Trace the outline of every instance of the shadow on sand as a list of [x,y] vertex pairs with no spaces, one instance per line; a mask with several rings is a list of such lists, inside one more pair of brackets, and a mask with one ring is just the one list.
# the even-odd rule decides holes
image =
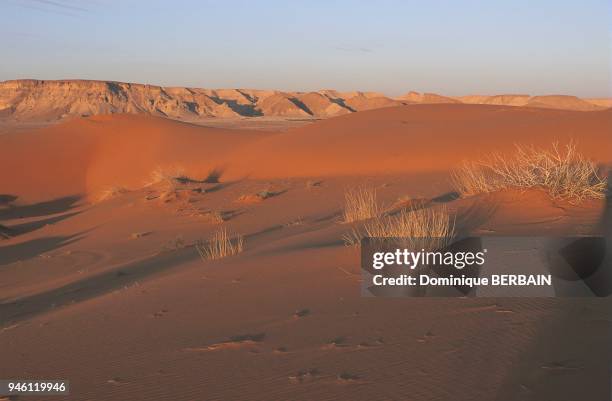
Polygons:
[[82,302],[87,300],[133,284],[138,281],[157,273],[164,271],[181,264],[199,258],[193,246],[172,251],[166,251],[135,262],[118,266],[97,274],[45,292],[0,304],[0,326],[4,327],[62,306]]
[[[10,205],[0,210],[0,221],[21,218],[25,218],[38,217],[65,212],[76,207],[77,202],[81,199],[81,196],[73,195],[28,205]],[[14,201],[18,197],[13,197]],[[1,195],[5,197],[9,195]]]
[[43,253],[51,251],[73,243],[81,239],[84,233],[79,233],[69,236],[55,236],[35,239],[16,244],[8,245],[0,247],[0,267],[12,263],[19,261],[25,261],[34,258]]

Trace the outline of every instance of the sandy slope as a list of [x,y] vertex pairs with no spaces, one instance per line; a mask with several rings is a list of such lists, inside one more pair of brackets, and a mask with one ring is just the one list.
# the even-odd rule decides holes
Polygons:
[[[14,135],[8,134],[0,137],[2,156],[0,163],[0,179],[5,189],[29,201],[34,201],[69,195],[94,195],[98,192],[113,187],[142,187],[150,178],[152,172],[159,167],[170,172],[180,170],[182,166],[188,166],[191,174],[206,175],[210,167],[226,153],[236,147],[267,135],[261,131],[231,130],[215,128],[207,128],[165,119],[134,115],[114,115],[72,120],[68,122]],[[27,155],[24,159],[24,148]]]
[[[73,400],[387,400],[584,400],[584,388],[575,385],[578,378],[601,399],[610,389],[597,387],[609,370],[601,355],[609,341],[610,302],[606,300],[460,299],[372,299],[359,296],[358,253],[343,246],[341,238],[352,226],[340,223],[345,188],[361,185],[376,187],[381,203],[389,207],[405,196],[450,208],[463,233],[504,235],[599,233],[609,221],[610,201],[589,201],[577,206],[553,201],[540,191],[502,193],[457,200],[448,181],[448,169],[457,161],[493,150],[507,151],[515,141],[542,144],[576,137],[583,152],[600,161],[610,161],[610,112],[576,112],[475,105],[418,105],[352,114],[281,133],[219,130],[146,117],[118,116],[78,120],[28,133],[20,132],[0,137],[0,183],[0,223],[11,238],[0,240],[0,377],[54,377],[71,379]],[[228,167],[220,183],[189,182],[173,185],[135,186],[159,163],[181,164],[188,175],[206,174],[209,165],[221,163]],[[215,262],[201,260],[193,245],[220,227],[245,235],[245,253]],[[116,180],[135,185],[132,190],[94,205],[75,195]],[[266,190],[276,195],[259,202],[241,202],[241,198]],[[210,218],[216,211],[227,219],[221,224]]]
[[[548,146],[554,142],[566,143],[572,139],[586,155],[602,162],[611,161],[612,149],[608,138],[612,111],[580,112],[474,105],[410,105],[363,112],[327,120],[281,133],[207,128],[163,119],[132,115],[104,116],[73,120],[66,123],[12,135],[0,135],[0,177],[7,192],[31,201],[78,194],[92,196],[110,188],[139,188],[150,179],[151,173],[159,167],[170,172],[180,170],[190,176],[202,179],[213,169],[221,168],[231,180],[244,177],[272,178],[445,171],[457,166],[462,160],[480,158],[489,153],[511,151],[515,143]],[[28,149],[28,161],[23,160],[22,149]]]
[[228,163],[229,171],[261,177],[373,174],[378,173],[447,170],[456,166],[464,159],[479,159],[492,152],[513,151],[515,143],[547,147],[554,142],[566,143],[573,139],[587,156],[606,162],[612,160],[612,146],[609,133],[612,116],[610,111],[587,113],[493,106],[469,105],[411,105],[400,107],[369,111],[322,121],[316,124],[291,130],[286,133],[267,137],[236,152]]

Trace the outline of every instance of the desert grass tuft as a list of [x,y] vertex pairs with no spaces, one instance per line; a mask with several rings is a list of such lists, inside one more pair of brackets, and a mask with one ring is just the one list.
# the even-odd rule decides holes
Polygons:
[[183,168],[178,167],[166,168],[158,167],[150,174],[150,179],[146,186],[157,184],[162,184],[171,188],[175,188],[177,183],[186,178]]
[[287,191],[284,190],[274,191],[268,188],[258,192],[254,194],[250,194],[242,195],[236,200],[239,202],[243,202],[247,203],[258,202],[277,196]]
[[201,241],[196,242],[195,246],[200,256],[204,260],[214,260],[223,258],[241,253],[244,247],[244,237],[240,235],[234,238],[231,237],[226,229],[223,228],[214,233],[209,241],[205,243]]
[[126,188],[119,186],[113,186],[100,191],[95,199],[96,202],[102,202],[116,197],[126,193],[129,192]]
[[425,208],[423,209],[404,209],[396,215],[377,217],[365,223],[361,229],[355,228],[343,237],[346,246],[358,246],[363,237],[377,238],[401,238],[408,246],[420,249],[437,249],[442,248],[449,244],[455,234],[454,222],[446,208]]
[[211,170],[210,170],[208,174],[204,180],[202,181],[205,183],[219,183],[221,177],[223,173],[223,170],[219,168],[215,168]]
[[207,221],[214,224],[219,224],[223,223],[230,218],[231,213],[224,212],[219,210],[209,210],[202,212],[196,210],[194,214],[203,217]]
[[577,151],[574,143],[569,143],[562,151],[556,143],[551,150],[517,146],[515,154],[511,157],[505,157],[498,155],[491,155],[486,162],[466,162],[460,168],[453,172],[452,179],[456,190],[463,196],[469,196],[482,193],[488,193],[509,188],[543,188],[555,199],[563,199],[575,203],[582,201],[587,198],[601,199],[605,197],[607,186],[605,179],[600,176],[597,166],[593,161],[587,159]]
[[365,187],[360,187],[346,191],[345,196],[345,207],[343,215],[343,221],[347,223],[369,219],[380,215],[380,210],[378,205],[376,192],[374,189]]
[[312,189],[318,187],[319,187],[322,185],[323,181],[319,180],[308,180],[306,183],[306,188],[308,189]]

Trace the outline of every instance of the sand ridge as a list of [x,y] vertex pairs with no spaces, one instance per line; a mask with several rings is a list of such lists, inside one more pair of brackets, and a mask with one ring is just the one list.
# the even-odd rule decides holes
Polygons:
[[[515,144],[547,146],[554,142],[576,142],[581,153],[600,162],[609,162],[612,151],[609,136],[611,111],[583,112],[478,105],[435,104],[431,105],[411,105],[360,112],[321,121],[281,133],[275,132],[210,128],[142,115],[113,115],[74,119],[64,123],[29,131],[0,136],[0,176],[7,192],[31,201],[78,194],[89,196],[110,188],[136,189],[143,186],[157,168],[202,179],[213,169],[222,169],[226,177],[233,179],[245,177],[268,178],[387,174],[439,171],[448,171],[467,159],[477,159],[489,153],[512,151]],[[28,149],[29,157],[26,163],[19,149]]]

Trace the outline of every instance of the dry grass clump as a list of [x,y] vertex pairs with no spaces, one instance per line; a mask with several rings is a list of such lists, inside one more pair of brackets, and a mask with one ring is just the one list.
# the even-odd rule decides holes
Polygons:
[[270,189],[265,189],[254,194],[249,194],[241,195],[237,200],[237,202],[248,203],[253,203],[260,202],[265,200],[279,195],[285,192],[285,190],[274,191]]
[[446,208],[426,208],[422,209],[403,209],[398,215],[377,217],[366,223],[362,229],[354,229],[344,237],[345,244],[349,246],[358,245],[363,237],[378,238],[402,238],[408,246],[420,249],[437,249],[445,247],[454,236],[454,224]]
[[551,150],[545,150],[528,147],[517,146],[516,154],[512,157],[508,158],[498,155],[493,155],[485,162],[467,162],[454,172],[452,178],[457,191],[464,196],[487,193],[513,187],[525,189],[539,187],[544,188],[554,199],[565,199],[571,202],[578,202],[588,198],[604,199],[607,186],[605,180],[600,176],[596,164],[578,153],[574,143],[570,143],[561,151],[556,143]]
[[320,180],[308,180],[306,183],[306,188],[308,189],[312,189],[316,187],[320,187],[322,185],[322,181]]
[[227,229],[223,228],[214,233],[209,241],[205,243],[201,241],[196,242],[195,246],[200,256],[204,260],[214,260],[223,258],[241,253],[244,247],[244,237],[240,235],[234,238],[230,237]]
[[257,193],[256,196],[263,200],[273,197],[281,193],[277,191],[272,191],[268,189],[267,189]]
[[345,209],[343,215],[343,221],[346,223],[369,219],[380,215],[380,210],[377,201],[376,191],[374,189],[365,187],[361,187],[357,188],[351,189],[345,193]]
[[118,186],[113,186],[108,188],[107,188],[99,192],[95,198],[96,203],[97,202],[102,202],[116,197],[126,193],[130,191],[124,187]]
[[203,181],[205,183],[219,183],[221,177],[223,173],[223,170],[219,168],[212,168],[214,169],[210,170],[207,176]]
[[220,224],[226,221],[226,214],[221,211],[217,210],[210,210],[212,211],[205,212],[202,216],[212,223],[216,224]]
[[149,182],[145,185],[147,186],[161,183],[173,189],[179,181],[186,178],[183,168],[177,167],[167,168],[157,167],[151,174]]

